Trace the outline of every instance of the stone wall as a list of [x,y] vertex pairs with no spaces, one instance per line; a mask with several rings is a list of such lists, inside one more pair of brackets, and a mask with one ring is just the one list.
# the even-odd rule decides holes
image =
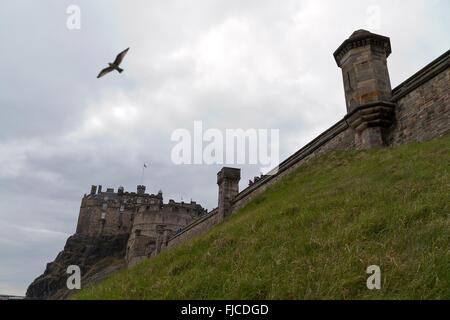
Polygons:
[[[394,145],[403,144],[415,141],[421,141],[439,137],[450,132],[450,102],[449,97],[450,87],[450,51],[447,52],[435,60],[397,87],[392,92],[392,103],[396,104],[395,109],[395,118],[392,126],[383,130],[387,131],[387,145]],[[340,150],[359,149],[361,145],[361,138],[349,124],[350,113],[329,129],[281,163],[277,169],[273,171],[239,193],[232,201],[231,213],[235,212],[275,183],[300,166],[317,157],[332,150]],[[167,247],[171,247],[205,232],[221,220],[216,211],[208,216],[196,221],[174,237],[169,240]]]
[[415,141],[423,141],[442,136],[450,131],[450,63],[450,50],[421,70],[412,77],[393,90],[393,98],[397,105],[395,111],[395,121],[393,126],[390,130],[389,139],[389,145],[396,145],[403,144]]
[[[393,90],[393,102],[396,103],[394,124],[388,130],[388,145],[397,145],[417,141],[427,140],[439,137],[450,132],[450,51],[447,52],[432,62]],[[241,192],[234,200],[232,212],[236,211],[283,177],[308,161],[331,150],[341,150],[359,148],[359,140],[353,129],[348,126],[347,116],[297,152],[285,161],[281,163],[277,174],[266,177]]]
[[190,224],[191,222],[205,214],[205,210],[199,205],[194,202],[190,203],[176,203],[172,201],[168,204],[162,205],[156,208],[144,207],[135,215],[133,226],[128,243],[126,258],[130,266],[141,260],[155,254],[159,253],[162,247],[165,246],[169,238]]
[[135,215],[138,209],[144,207],[152,207],[156,206],[158,208],[163,204],[162,193],[154,194],[145,194],[145,186],[138,186],[138,192],[125,192],[120,187],[118,192],[114,192],[114,189],[109,189],[105,192],[101,191],[100,185],[98,193],[93,185],[91,193],[83,197],[80,209],[76,233],[90,236],[109,235],[130,234],[132,227]]
[[354,148],[354,134],[353,129],[350,128],[345,120],[340,121],[290,157],[279,165],[278,170],[264,177],[256,183],[242,191],[233,201],[233,205],[232,212],[234,212],[250,201],[256,196],[263,192],[272,185],[297,168],[307,162],[331,150],[346,150]]
[[[82,234],[91,236],[108,235],[129,234],[131,230],[135,208],[132,206],[123,207],[119,201],[111,200],[105,201],[93,198],[85,198],[82,202],[79,215],[77,229],[77,234]],[[103,206],[105,202],[107,206]]]
[[[354,135],[353,131],[348,125],[345,120],[341,120],[310,143],[280,164],[278,170],[271,172],[271,175],[264,176],[261,180],[239,193],[232,202],[231,212],[234,212],[253,199],[254,197],[263,192],[274,183],[293,170],[310,160],[331,150],[338,150],[352,149],[354,146]],[[203,234],[215,225],[221,222],[223,217],[220,214],[218,209],[215,209],[207,215],[189,225],[176,235],[169,239],[166,248],[169,248],[191,239],[198,235]]]
[[213,226],[217,224],[221,221],[218,210],[214,209],[207,215],[195,221],[189,225],[180,232],[175,235],[169,239],[165,247],[168,248],[175,246],[207,231]]

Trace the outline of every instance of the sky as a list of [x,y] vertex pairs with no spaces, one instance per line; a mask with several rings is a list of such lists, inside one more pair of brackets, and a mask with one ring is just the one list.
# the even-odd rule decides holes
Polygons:
[[[216,175],[222,165],[177,165],[172,161],[171,152],[176,143],[170,138],[176,129],[194,130],[194,121],[202,121],[204,129],[279,129],[279,156],[282,161],[343,117],[346,111],[341,74],[331,54],[354,30],[365,29],[390,37],[393,52],[388,61],[392,86],[396,86],[450,48],[449,0],[370,0],[248,0],[144,1],[82,0],[58,1],[6,0],[0,2],[0,144],[0,294],[24,295],[27,287],[63,249],[67,237],[75,232],[81,198],[93,184],[134,191],[141,182],[143,162],[147,164],[143,181],[151,194],[163,190],[164,200],[193,200],[212,210],[217,203]],[[120,52],[127,47],[131,48],[122,65],[125,70],[122,74],[115,72],[96,80],[97,73]],[[242,165],[241,189],[245,188],[247,180],[261,172],[258,165]],[[74,16],[80,28],[69,28]],[[80,13],[75,17],[70,9],[74,4]]]

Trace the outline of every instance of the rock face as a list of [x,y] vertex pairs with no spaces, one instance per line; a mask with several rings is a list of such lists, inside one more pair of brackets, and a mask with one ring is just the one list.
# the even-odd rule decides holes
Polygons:
[[81,271],[81,287],[100,280],[125,265],[125,257],[128,235],[102,236],[95,237],[77,234],[68,238],[63,251],[61,251],[53,262],[47,264],[44,274],[35,279],[33,283],[27,289],[26,297],[32,299],[62,299],[68,296],[70,292],[67,288],[66,283],[67,279],[70,275],[67,272],[67,267],[71,265],[76,265],[80,267]]

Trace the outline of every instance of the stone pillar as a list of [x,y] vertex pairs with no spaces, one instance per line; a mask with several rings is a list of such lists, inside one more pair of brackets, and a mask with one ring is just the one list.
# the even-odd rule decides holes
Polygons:
[[231,213],[231,208],[232,200],[236,197],[239,192],[239,183],[241,176],[240,169],[224,167],[217,175],[217,183],[219,187],[218,209],[218,213],[221,221],[222,220]]
[[392,101],[392,92],[387,64],[387,59],[391,52],[391,46],[389,37],[374,34],[365,30],[357,30],[334,52],[335,61],[342,70],[347,110],[346,120],[355,131],[355,139],[358,147],[364,149],[385,146],[385,131],[393,122],[395,104]]

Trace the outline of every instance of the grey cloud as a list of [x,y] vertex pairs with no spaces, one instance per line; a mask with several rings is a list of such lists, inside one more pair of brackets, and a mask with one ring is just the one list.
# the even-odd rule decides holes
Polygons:
[[[366,26],[366,9],[374,1],[348,1],[344,2],[307,0],[274,1],[173,1],[23,1],[0,2],[0,41],[8,47],[2,53],[0,93],[0,294],[24,294],[26,287],[62,249],[67,235],[75,231],[80,198],[93,183],[116,188],[120,185],[132,191],[140,181],[142,164],[149,163],[144,181],[150,193],[163,189],[165,199],[193,199],[211,210],[217,202],[216,174],[220,166],[191,165],[175,166],[170,159],[172,131],[179,128],[192,129],[194,120],[202,120],[206,128],[280,128],[281,161],[343,116],[345,111],[340,72],[331,54],[337,46],[356,29]],[[442,12],[448,12],[448,1],[438,1],[431,5],[426,1],[410,1],[407,8],[401,1],[377,1],[382,13],[381,29],[372,31],[391,36],[394,50],[389,62],[394,86],[447,49],[449,45],[446,35],[449,25]],[[121,50],[129,46],[131,51],[124,62],[125,73],[96,80],[97,72]],[[65,27],[66,9],[69,4],[79,4],[82,15],[82,29],[69,32]],[[259,166],[243,166],[242,189],[250,177],[259,174]]]

